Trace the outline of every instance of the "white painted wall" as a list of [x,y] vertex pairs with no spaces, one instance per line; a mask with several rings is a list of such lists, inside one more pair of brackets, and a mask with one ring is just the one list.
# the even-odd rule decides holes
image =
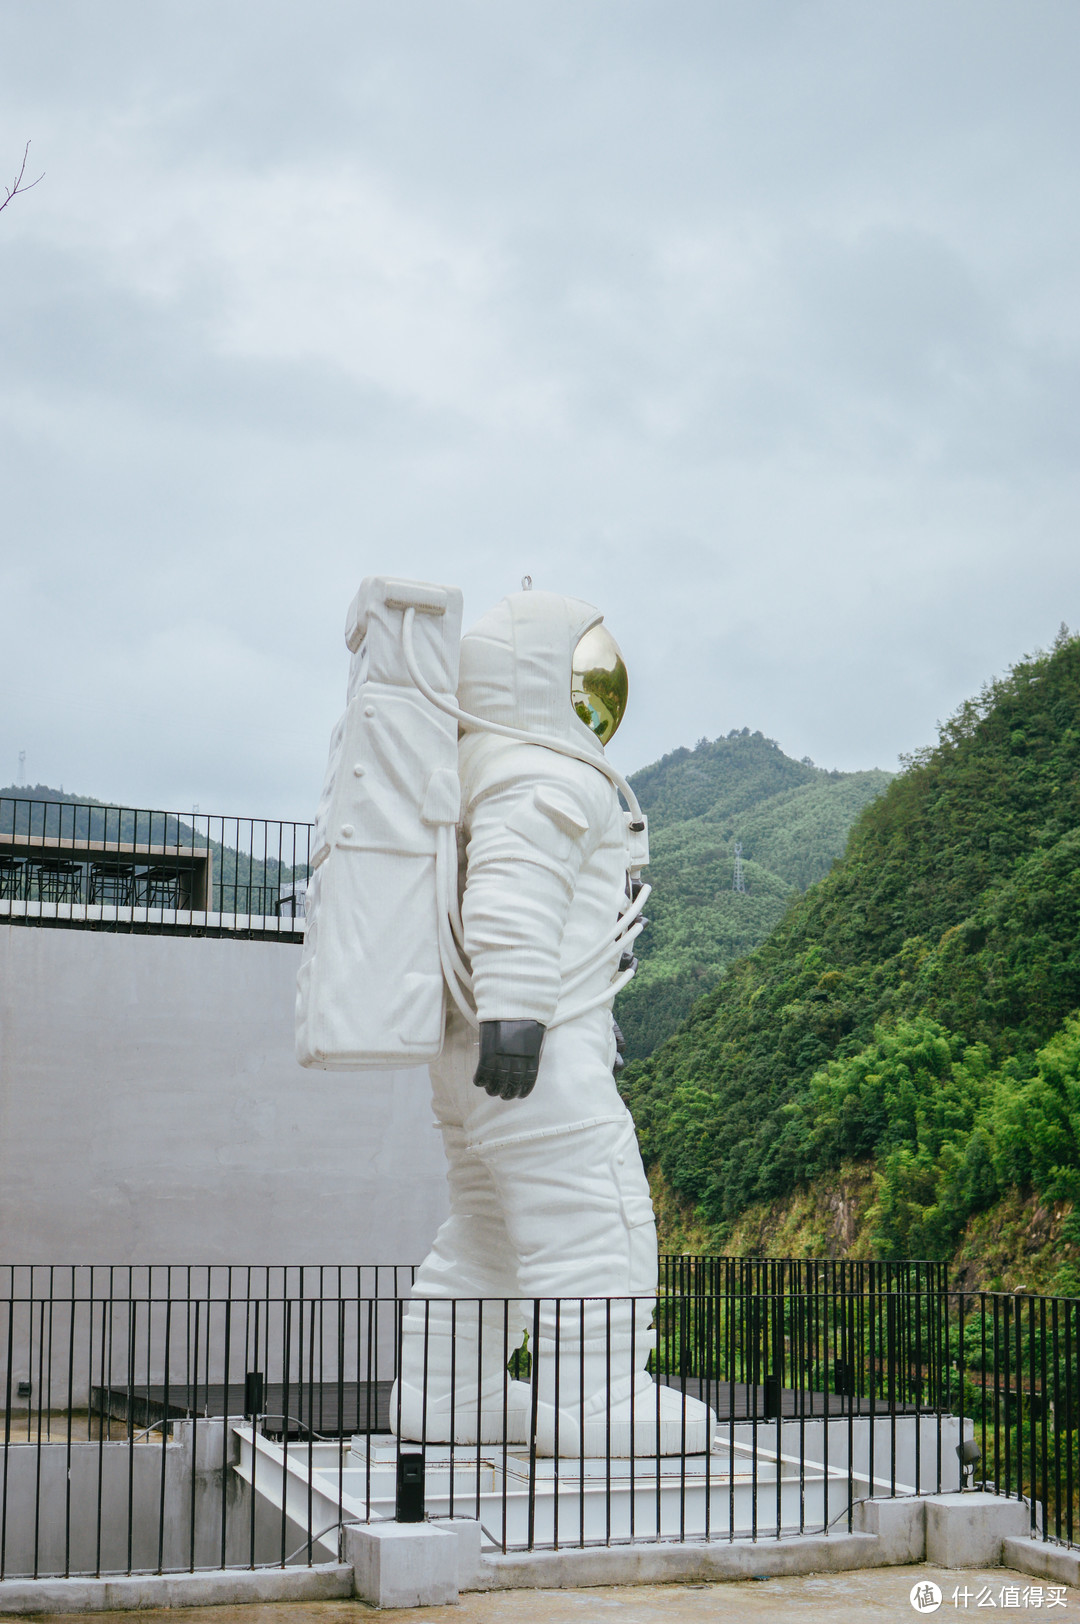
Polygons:
[[350,1074],[304,1071],[294,1060],[292,1026],[298,944],[138,935],[27,926],[0,926],[0,1262],[144,1262],[405,1263],[421,1261],[446,1210],[445,1163],[431,1112],[426,1070]]

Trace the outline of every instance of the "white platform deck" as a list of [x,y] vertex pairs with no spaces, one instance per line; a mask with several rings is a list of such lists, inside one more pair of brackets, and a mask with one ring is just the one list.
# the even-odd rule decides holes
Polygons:
[[[914,1494],[914,1485],[867,1472],[853,1453],[852,1468],[833,1437],[829,1462],[793,1453],[725,1435],[718,1438],[709,1455],[613,1460],[531,1459],[526,1449],[432,1445],[426,1447],[426,1517],[479,1519],[485,1548],[507,1550],[615,1542],[725,1539],[749,1536],[819,1532],[845,1515],[849,1502],[875,1494]],[[339,1523],[394,1519],[396,1489],[396,1445],[391,1437],[356,1437],[349,1443],[292,1443],[285,1447],[244,1425],[234,1428],[240,1451],[235,1469],[262,1499],[284,1512],[301,1536],[311,1527],[317,1561],[336,1557]],[[826,1422],[813,1429],[817,1454],[826,1452]]]

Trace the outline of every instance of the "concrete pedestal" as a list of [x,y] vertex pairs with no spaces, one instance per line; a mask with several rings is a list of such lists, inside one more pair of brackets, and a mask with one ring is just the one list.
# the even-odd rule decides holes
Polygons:
[[999,1565],[1002,1558],[1002,1542],[1007,1538],[1020,1538],[1030,1534],[1030,1512],[1021,1501],[979,1491],[930,1496],[925,1501],[926,1531],[926,1562],[945,1568],[976,1568]]
[[452,1533],[427,1523],[407,1524],[387,1522],[344,1528],[346,1561],[354,1568],[356,1596],[378,1608],[407,1608],[455,1603],[458,1599],[458,1541]]
[[926,1536],[925,1527],[926,1501],[913,1497],[890,1499],[870,1499],[856,1504],[853,1513],[853,1532],[875,1536],[880,1546],[880,1560],[884,1563],[898,1565],[917,1563],[924,1560]]

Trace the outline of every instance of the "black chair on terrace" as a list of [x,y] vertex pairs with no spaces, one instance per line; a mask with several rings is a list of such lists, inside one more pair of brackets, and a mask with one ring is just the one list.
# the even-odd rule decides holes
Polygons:
[[176,869],[156,867],[148,869],[138,877],[138,903],[148,908],[174,910],[190,907],[190,891],[183,883],[183,877]]
[[25,896],[26,866],[23,860],[4,855],[0,857],[0,900],[21,900]]
[[40,858],[28,863],[29,881],[27,888],[28,898],[46,903],[77,903],[81,901],[82,881],[82,866],[76,863],[59,859]]
[[94,862],[90,864],[89,879],[89,903],[123,907],[131,906],[135,902],[136,889],[135,868],[130,864],[115,862]]

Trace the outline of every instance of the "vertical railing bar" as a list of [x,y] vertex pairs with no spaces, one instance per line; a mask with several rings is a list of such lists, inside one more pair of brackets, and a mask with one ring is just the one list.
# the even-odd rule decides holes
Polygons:
[[[252,1570],[256,1565],[256,1517],[258,1446],[260,1417],[254,1413],[244,1419],[250,1427],[251,1443],[251,1482],[250,1486],[248,1542],[249,1546],[249,1566]],[[260,1300],[252,1296],[251,1272],[249,1268],[247,1287],[247,1313],[245,1331],[245,1372],[259,1369],[259,1319],[264,1306]],[[269,1377],[269,1365],[263,1364],[266,1381]]]
[[[164,1564],[167,1446],[170,1427],[171,1395],[171,1355],[172,1313],[171,1268],[166,1273],[166,1308],[165,1323],[163,1415],[161,1434],[157,1573],[162,1573]],[[153,1318],[152,1273],[148,1289],[147,1313],[148,1327]],[[148,1357],[147,1374],[147,1414],[149,1411],[151,1366]],[[132,1437],[129,1447],[133,1458],[135,1445]],[[148,1351],[152,1345],[148,1328]],[[192,1480],[192,1495],[195,1486]]]
[[[584,1427],[581,1423],[584,1407],[585,1385],[585,1343],[586,1331],[585,1298],[578,1299],[578,1383],[576,1399],[576,1411],[579,1418],[578,1432],[579,1448],[579,1484],[578,1545],[583,1548],[585,1544],[585,1461]],[[659,1486],[658,1482],[658,1517],[659,1513]]]
[[71,1492],[72,1438],[75,1346],[76,1298],[74,1276],[72,1272],[67,1371],[68,1372],[66,1402],[67,1419],[65,1461],[65,1491],[64,1578],[70,1577],[71,1553]]
[[[1061,1431],[1058,1420],[1061,1411],[1059,1378],[1060,1356],[1058,1301],[1056,1296],[1051,1303],[1052,1372],[1053,1403],[1048,1405],[1044,1394],[1044,1452],[1046,1433],[1049,1429],[1049,1418],[1052,1410],[1054,1425],[1053,1455],[1054,1459],[1054,1537],[1061,1539],[1061,1454],[1060,1443]],[[1044,1539],[1049,1538],[1048,1519],[1044,1511]],[[1044,1453],[1044,1487],[1048,1486]]]
[[[630,1320],[630,1356],[631,1390],[629,1406],[629,1446],[630,1452],[629,1475],[629,1537],[632,1544],[635,1540],[636,1528],[635,1508],[636,1502],[635,1458],[636,1450],[636,1403],[636,1390],[635,1385],[637,1369],[637,1313],[638,1303],[636,1298],[629,1298]],[[657,1439],[657,1466],[659,1471],[659,1439]]]
[[230,1399],[231,1345],[232,1321],[232,1267],[228,1266],[226,1277],[226,1296],[224,1304],[224,1331],[222,1355],[223,1392],[221,1493],[220,1504],[220,1567],[225,1568],[227,1561],[227,1529],[229,1489],[232,1478],[229,1468],[232,1449],[230,1422],[231,1403]]
[[[856,1288],[851,1276],[848,1272],[845,1277],[844,1310],[842,1320],[844,1348],[844,1380],[846,1403],[848,1440],[847,1449],[848,1502],[847,1509],[847,1533],[853,1533],[855,1431],[854,1427],[857,1389],[852,1294]],[[826,1496],[826,1519],[832,1521],[828,1517],[829,1505]],[[872,1480],[868,1487],[869,1495],[873,1494]]]
[[1013,1403],[1012,1380],[1012,1333],[1009,1322],[1013,1307],[1012,1298],[1006,1298],[999,1304],[1002,1311],[1002,1343],[1005,1353],[1005,1494],[1012,1494],[1012,1416],[1017,1414],[1017,1405]]
[[[457,1299],[451,1299],[450,1308],[450,1414],[449,1422],[448,1509],[449,1518],[453,1521],[455,1504],[457,1412],[457,1350],[456,1345],[457,1327]],[[481,1395],[478,1391],[477,1416],[477,1447],[481,1440]]]
[[[1032,1533],[1037,1532],[1038,1506],[1042,1501],[1044,1533],[1046,1528],[1045,1421],[1046,1390],[1045,1375],[1045,1299],[1041,1299],[1038,1305],[1041,1334],[1036,1336],[1036,1298],[1028,1296],[1028,1306],[1030,1367],[1029,1371],[1030,1501]],[[1037,1466],[1039,1425],[1040,1417],[1036,1412],[1041,1408],[1043,1424],[1041,1430],[1044,1443],[1042,1485],[1042,1495],[1039,1494],[1039,1477]],[[1039,1399],[1040,1403],[1036,1404],[1035,1386],[1037,1367],[1041,1375]]]
[[1074,1525],[1074,1450],[1073,1439],[1075,1408],[1073,1402],[1077,1373],[1074,1363],[1076,1344],[1071,1332],[1074,1315],[1080,1313],[1080,1302],[1065,1302],[1065,1408],[1067,1540],[1071,1547],[1073,1543]]
[[[192,1344],[194,1352],[194,1363],[190,1372],[192,1399],[188,1406],[191,1444],[191,1477],[189,1495],[189,1571],[193,1572],[195,1568],[196,1542],[196,1485],[198,1468],[200,1420],[197,1399],[199,1356],[199,1337],[202,1300],[196,1296],[194,1304],[195,1317]],[[189,1270],[187,1316],[190,1321],[191,1307],[191,1287]]]
[[[508,1536],[508,1450],[506,1422],[509,1374],[507,1368],[509,1357],[508,1339],[509,1301],[504,1299],[502,1303],[502,1319],[500,1367],[502,1371],[503,1417],[501,1456],[502,1483],[501,1502],[501,1532],[503,1554],[507,1552]],[[478,1363],[477,1398],[477,1413],[479,1418],[483,1389],[482,1363]],[[483,1303],[478,1305],[478,1316],[481,1323],[483,1318]]]
[[40,1408],[42,1384],[41,1360],[40,1355],[44,1340],[44,1302],[41,1306],[41,1323],[37,1338],[39,1354],[37,1371],[34,1370],[34,1294],[35,1286],[34,1271],[30,1270],[30,1306],[28,1320],[28,1369],[30,1373],[32,1391],[27,1410],[28,1418],[27,1434],[29,1442],[32,1426],[34,1405],[33,1392],[38,1394],[38,1410],[36,1435],[34,1545],[34,1562],[33,1575],[35,1579],[39,1576],[40,1540],[41,1450],[42,1446]]
[[[312,1565],[314,1560],[313,1544],[314,1528],[313,1522],[314,1510],[313,1496],[314,1492],[313,1471],[314,1462],[315,1380],[316,1317],[318,1304],[321,1300],[321,1282],[319,1300],[312,1298],[309,1306],[310,1320],[309,1325],[308,1346],[308,1412],[307,1416],[308,1438],[307,1504],[308,1567]],[[301,1316],[303,1313],[303,1297],[301,1297]],[[320,1412],[320,1433],[322,1430],[322,1417]],[[320,1379],[320,1406],[321,1411],[321,1383]],[[322,1370],[320,1361],[320,1378]]]
[[[337,1407],[339,1439],[337,1481],[337,1509],[340,1518],[344,1518],[344,1496],[345,1440],[349,1435],[346,1426],[345,1399],[345,1374],[346,1354],[345,1339],[347,1314],[346,1309],[345,1284],[341,1278],[339,1269],[335,1304],[336,1312],[335,1354],[337,1362]],[[357,1359],[356,1368],[357,1431],[359,1429],[359,1404],[360,1398],[359,1363]],[[357,1296],[357,1322],[359,1323],[359,1300]]]
[[1014,1358],[1017,1388],[1017,1476],[1019,1497],[1024,1498],[1024,1441],[1023,1382],[1024,1361],[1023,1356],[1023,1298],[1018,1296],[1014,1313]]
[[95,1576],[100,1576],[102,1551],[105,1438],[111,1438],[114,1400],[112,1390],[112,1371],[115,1277],[114,1268],[109,1266],[107,1290],[101,1306],[101,1332],[99,1370],[102,1398],[98,1430],[97,1488],[95,1542]]
[[55,1322],[55,1288],[56,1266],[50,1264],[48,1274],[49,1286],[48,1313],[47,1354],[45,1360],[44,1406],[45,1412],[45,1440],[51,1442],[51,1433],[53,1405],[54,1328]]
[[736,1409],[740,1388],[744,1387],[742,1380],[741,1347],[744,1330],[745,1306],[743,1290],[743,1269],[733,1260],[724,1271],[726,1301],[725,1337],[728,1383],[728,1408],[729,1426],[728,1437],[729,1469],[729,1543],[734,1539],[735,1507],[734,1476]]
[[[378,1293],[379,1289],[378,1272],[376,1270],[375,1296],[367,1302],[367,1340],[366,1363],[367,1378],[365,1412],[365,1522],[371,1522],[371,1443],[373,1430],[372,1421],[373,1400],[377,1405],[377,1377],[378,1365],[376,1356],[375,1339],[378,1333]],[[358,1317],[358,1335],[360,1335],[360,1326]]]
[[281,1438],[283,1486],[279,1536],[279,1557],[277,1565],[284,1566],[288,1551],[286,1486],[288,1481],[290,1404],[292,1365],[292,1316],[293,1300],[289,1292],[288,1269],[283,1274],[282,1375],[282,1427]]
[[830,1480],[830,1449],[831,1445],[830,1430],[831,1426],[828,1370],[830,1366],[828,1339],[830,1320],[828,1289],[829,1289],[827,1277],[824,1288],[824,1303],[820,1318],[824,1328],[825,1342],[824,1367],[826,1374],[823,1384],[824,1391],[823,1452],[822,1473],[825,1502],[823,1510],[823,1532],[826,1536],[831,1532],[828,1511],[828,1484]]
[[[533,1309],[530,1344],[532,1388],[530,1404],[527,1548],[531,1552],[535,1547],[536,1523],[537,1449],[537,1425],[541,1307],[540,1299],[536,1297],[533,1301]],[[480,1395],[478,1394],[477,1414],[480,1415]],[[504,1438],[506,1433],[505,1416],[504,1410]],[[478,1426],[478,1439],[481,1432]]]
[[0,1582],[6,1575],[8,1497],[9,1487],[9,1470],[12,1422],[12,1394],[16,1289],[17,1284],[13,1268],[10,1273],[7,1306],[8,1315],[6,1347],[5,1404],[2,1485],[2,1501],[0,1505]]
[[759,1299],[756,1291],[759,1284],[758,1272],[755,1268],[750,1273],[748,1282],[753,1293],[749,1300],[750,1320],[748,1329],[751,1345],[749,1349],[750,1360],[747,1391],[750,1411],[752,1464],[751,1469],[752,1495],[751,1537],[756,1542],[758,1531],[758,1519],[757,1515],[759,1478],[758,1473],[758,1373]]
[[[561,1335],[561,1321],[562,1299],[556,1298],[554,1304],[553,1400],[554,1412],[553,1440],[553,1549],[557,1551],[559,1546],[560,1483],[560,1420],[561,1386],[560,1382],[562,1358]],[[539,1347],[532,1373],[534,1391],[532,1429],[535,1435],[537,1409],[539,1398]]]
[[[39,1578],[41,1521],[41,1491],[43,1438],[42,1438],[43,1364],[46,1335],[46,1302],[42,1299],[38,1340],[38,1366],[36,1374],[32,1377],[34,1390],[37,1394],[35,1492],[34,1578]],[[27,1410],[33,1409],[33,1397]]]

